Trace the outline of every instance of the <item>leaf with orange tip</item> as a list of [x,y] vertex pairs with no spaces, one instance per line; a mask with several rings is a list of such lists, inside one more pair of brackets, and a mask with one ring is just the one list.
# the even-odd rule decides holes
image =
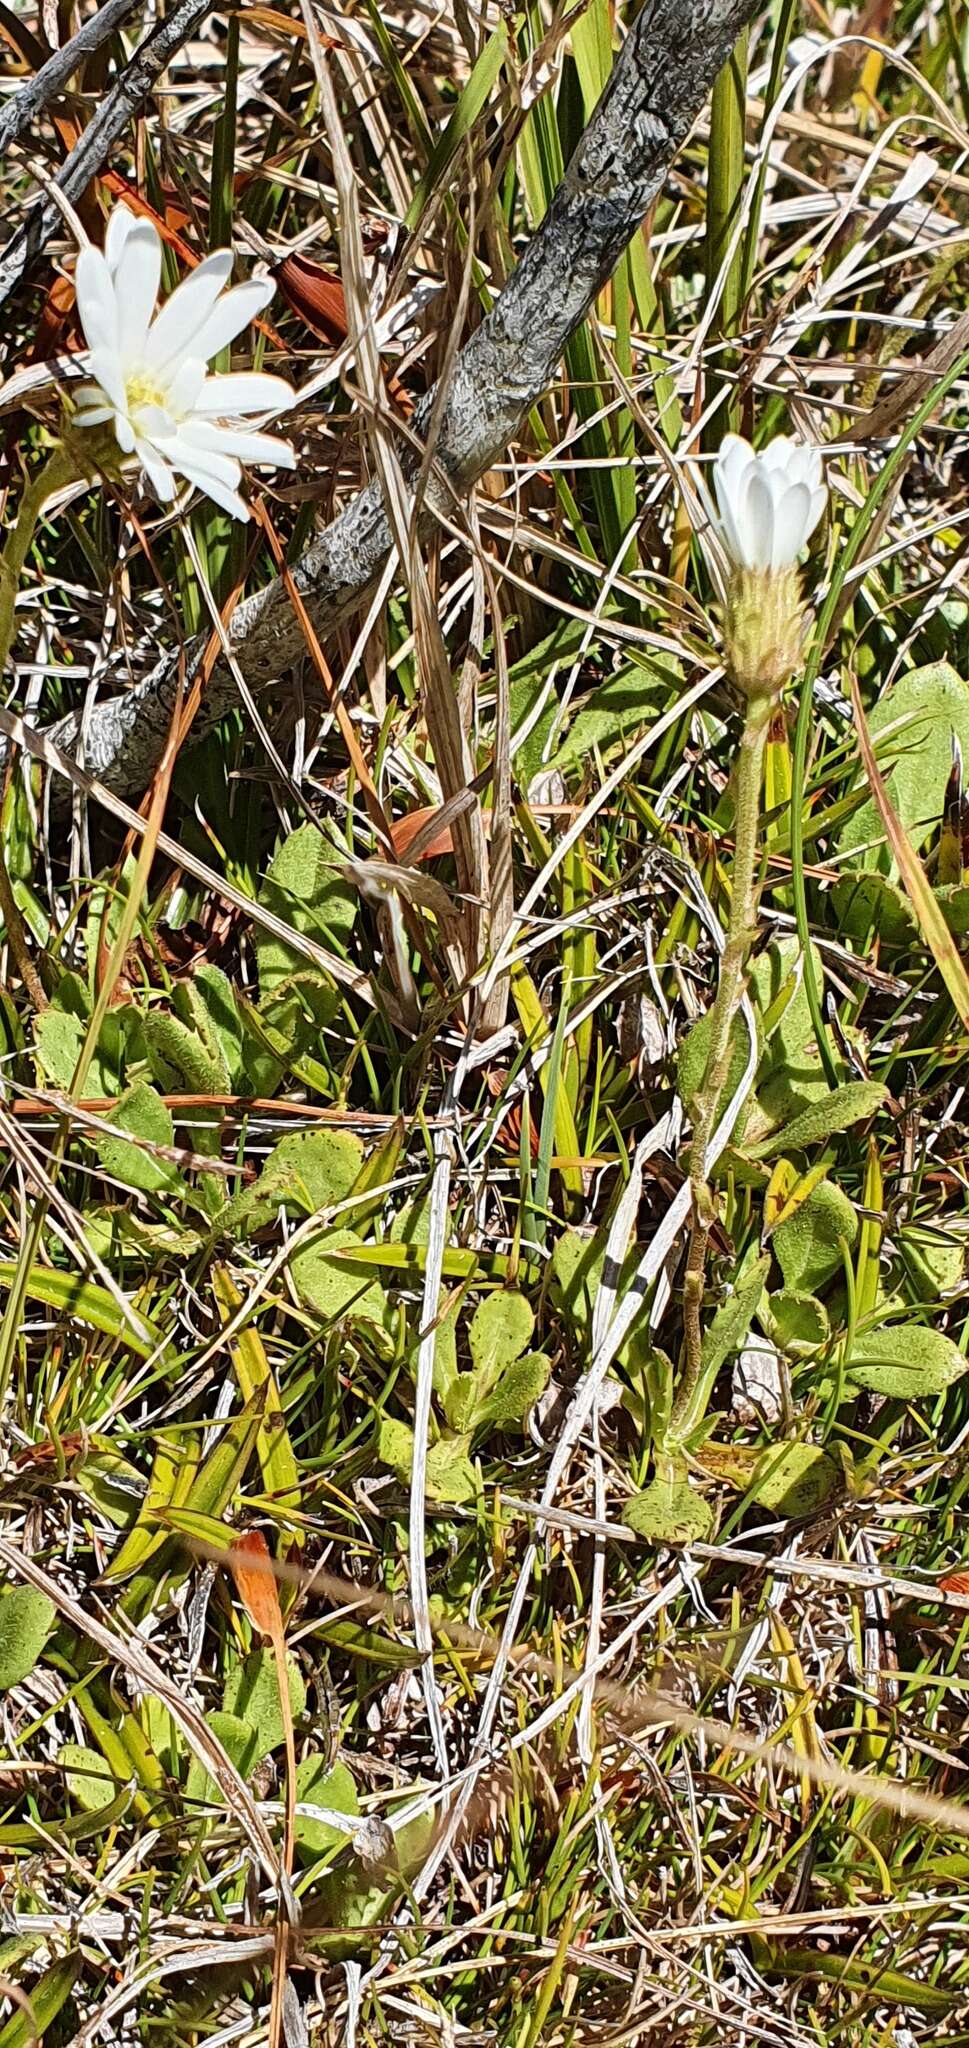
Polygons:
[[282,1617],[272,1559],[265,1537],[257,1530],[247,1532],[232,1545],[229,1562],[240,1598],[253,1626],[272,1641],[278,1635],[281,1641],[283,1634]]
[[[283,1865],[287,1878],[292,1874],[294,1852],[296,1785],[296,1757],[283,1622],[273,1562],[265,1539],[259,1530],[248,1530],[231,1545],[229,1562],[239,1596],[254,1627],[271,1641],[286,1748],[286,1778]],[[282,2004],[286,1978],[286,1937],[282,1922],[278,1923],[273,1964],[273,1987],[269,2039],[272,2048],[283,2039]]]
[[287,1770],[283,1862],[287,1877],[292,1873],[295,1818],[296,1777],[295,1745],[287,1666],[284,1627],[273,1561],[264,1537],[259,1530],[248,1530],[231,1545],[228,1561],[240,1599],[254,1628],[269,1639],[274,1657],[285,1741]]

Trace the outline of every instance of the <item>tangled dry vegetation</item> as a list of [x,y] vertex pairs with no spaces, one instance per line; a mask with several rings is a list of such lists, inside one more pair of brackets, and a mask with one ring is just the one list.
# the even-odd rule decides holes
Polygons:
[[[120,198],[161,227],[167,290],[215,247],[274,274],[277,295],[231,358],[290,378],[296,471],[249,483],[248,527],[203,500],[162,509],[134,472],[63,483],[34,533],[20,581],[2,724],[0,1718],[0,2044],[329,2042],[898,2044],[969,2041],[966,1759],[966,935],[969,930],[969,611],[965,591],[969,28],[964,1],[581,4],[180,4],[165,19],[113,0],[110,37],[31,101],[30,84],[85,10],[4,8],[4,477],[8,531],[52,441],[76,366],[75,233],[54,176],[96,244]],[[703,1371],[672,1462],[665,1452],[682,1365],[687,1143],[730,894],[739,702],[723,668],[718,612],[683,458],[707,459],[728,430],[795,434],[824,448],[830,501],[805,569],[814,639],[766,742],[761,897],[748,989],[756,1041],[735,1040],[703,1305]],[[577,255],[553,262],[562,172],[630,38],[657,69],[624,164],[647,213],[564,350],[554,325]],[[710,22],[751,23],[709,96]],[[148,77],[129,63],[153,29],[169,39]]]

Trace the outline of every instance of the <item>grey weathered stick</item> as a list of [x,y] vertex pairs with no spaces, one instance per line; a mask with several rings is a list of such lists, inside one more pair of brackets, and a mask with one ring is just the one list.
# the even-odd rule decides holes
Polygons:
[[63,90],[85,59],[100,49],[134,10],[139,0],[106,0],[104,4],[86,21],[65,46],[55,51],[43,65],[22,87],[0,112],[0,163],[11,145],[24,135]]
[[[58,174],[55,184],[68,200],[76,201],[104,166],[114,145],[172,58],[212,8],[215,0],[178,0],[171,13],[147,37],[96,112]],[[62,217],[54,197],[44,197],[36,203],[0,256],[0,306],[5,302],[31,261],[61,223]]]
[[[492,309],[456,359],[434,454],[452,489],[463,494],[506,450],[528,412],[547,389],[569,342],[664,182],[670,164],[688,134],[741,29],[754,14],[760,0],[654,0],[640,12],[547,213]],[[294,577],[318,635],[324,640],[367,596],[388,557],[392,539],[377,482],[361,491],[303,553]],[[94,773],[118,792],[143,788],[151,778],[167,734],[178,677],[178,657],[172,654],[124,697],[97,706],[87,727],[85,759]],[[229,633],[249,685],[257,689],[276,682],[304,651],[300,628],[278,580],[237,606]],[[220,663],[208,686],[200,731],[234,701],[231,675]],[[77,744],[79,719],[71,716],[53,734],[68,751]],[[432,391],[414,416],[417,434],[426,426],[434,399]]]

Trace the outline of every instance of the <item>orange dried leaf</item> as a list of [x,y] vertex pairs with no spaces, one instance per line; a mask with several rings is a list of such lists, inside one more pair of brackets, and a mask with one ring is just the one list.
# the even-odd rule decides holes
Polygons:
[[[436,831],[427,829],[437,814],[439,806],[421,807],[393,822],[391,830],[395,851],[399,860],[421,863],[441,855],[452,853],[454,849],[453,828],[449,822]],[[491,811],[483,810],[482,817],[486,830],[490,822]],[[418,839],[422,842],[413,854],[410,850]]]
[[333,346],[341,345],[347,339],[348,327],[343,287],[340,278],[320,263],[299,255],[288,255],[274,272],[278,290],[290,308],[304,323],[316,337]]
[[257,1530],[247,1532],[232,1544],[229,1561],[239,1596],[254,1627],[273,1642],[277,1637],[282,1641],[283,1627],[281,1609],[271,1555],[264,1536]]
[[[406,859],[409,848],[435,814],[437,807],[433,806],[418,809],[395,821],[392,827],[392,835],[395,852],[400,860]],[[451,826],[447,825],[427,839],[421,847],[419,859],[425,860],[454,851]]]

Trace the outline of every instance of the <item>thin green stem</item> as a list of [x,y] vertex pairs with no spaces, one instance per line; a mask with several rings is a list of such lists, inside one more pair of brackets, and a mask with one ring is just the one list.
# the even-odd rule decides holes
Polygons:
[[700,1373],[702,1341],[701,1320],[706,1254],[714,1208],[707,1180],[707,1155],[721,1096],[729,1074],[731,1029],[742,999],[748,955],[756,921],[760,808],[764,756],[773,700],[769,694],[750,697],[738,759],[736,783],[735,842],[730,913],[715,1000],[710,1015],[710,1036],[703,1077],[694,1105],[693,1134],[687,1163],[693,1192],[693,1220],[683,1288],[685,1333],[684,1366],[673,1407],[673,1426],[686,1412]]

